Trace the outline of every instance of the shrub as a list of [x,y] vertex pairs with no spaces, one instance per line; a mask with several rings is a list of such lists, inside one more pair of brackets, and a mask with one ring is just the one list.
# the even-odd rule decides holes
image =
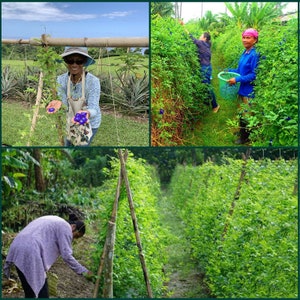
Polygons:
[[265,26],[260,34],[260,41],[258,45],[258,51],[260,52],[261,58],[255,83],[255,96],[251,110],[254,115],[249,117],[249,126],[251,129],[251,138],[254,142],[253,145],[258,146],[264,145],[283,146],[298,146],[298,62],[297,58],[298,52],[298,20],[294,19],[289,21],[286,25],[273,25]]
[[152,145],[175,145],[182,144],[182,134],[188,123],[199,120],[207,108],[205,104],[208,92],[206,85],[201,83],[200,68],[196,47],[182,26],[177,20],[170,18],[152,17],[151,44],[151,75],[152,87],[151,91],[152,133]]

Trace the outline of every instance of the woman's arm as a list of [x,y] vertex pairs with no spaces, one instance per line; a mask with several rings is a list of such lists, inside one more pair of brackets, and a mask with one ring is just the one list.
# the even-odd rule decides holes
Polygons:
[[60,232],[59,235],[58,239],[58,243],[60,254],[62,258],[72,270],[78,274],[89,273],[88,269],[83,266],[73,257],[71,244],[72,242],[72,237],[70,233],[68,233]]

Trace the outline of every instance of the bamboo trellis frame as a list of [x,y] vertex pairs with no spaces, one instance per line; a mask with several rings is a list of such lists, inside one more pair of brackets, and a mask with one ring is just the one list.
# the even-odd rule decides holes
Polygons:
[[125,48],[132,47],[149,47],[149,37],[135,37],[123,38],[125,37],[103,38],[53,38],[43,34],[41,38],[19,39],[2,39],[2,44],[27,44],[35,46],[63,46],[86,47],[127,47]]
[[97,274],[97,279],[95,285],[93,294],[93,298],[97,298],[99,290],[100,278],[104,268],[106,268],[106,275],[104,280],[103,293],[103,298],[113,298],[113,264],[114,248],[116,233],[116,224],[117,216],[118,204],[122,182],[124,182],[126,188],[128,201],[135,234],[137,247],[138,247],[140,260],[146,286],[148,298],[153,298],[148,272],[143,251],[138,227],[137,218],[135,214],[133,199],[127,174],[125,162],[126,162],[128,154],[127,149],[123,155],[123,150],[119,149],[118,153],[120,161],[120,171],[117,186],[115,198],[111,218],[108,225],[108,230],[105,242],[103,249]]

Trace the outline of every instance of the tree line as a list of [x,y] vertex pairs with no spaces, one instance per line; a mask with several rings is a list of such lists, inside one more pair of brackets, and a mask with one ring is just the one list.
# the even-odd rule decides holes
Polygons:
[[[14,45],[12,44],[2,44],[2,59],[9,60],[31,60],[36,61],[38,52],[38,46],[35,46],[23,44],[19,45],[19,44]],[[92,57],[96,58],[101,57],[99,58],[104,58],[108,56],[120,56],[128,53],[128,48],[97,48],[93,47],[89,49],[89,53]],[[144,52],[142,48],[130,48],[130,53],[134,53],[139,54],[144,53],[145,55],[149,55],[149,49],[144,49]],[[57,54],[63,53],[65,47],[61,46],[53,46],[52,48]]]

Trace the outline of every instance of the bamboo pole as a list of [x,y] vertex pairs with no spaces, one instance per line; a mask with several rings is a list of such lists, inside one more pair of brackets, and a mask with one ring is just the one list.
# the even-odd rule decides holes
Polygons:
[[108,38],[110,37],[102,38],[53,38],[43,34],[41,40],[40,38],[20,39],[16,40],[12,39],[2,39],[2,44],[29,44],[35,46],[63,46],[86,47],[145,47],[149,46],[149,37],[120,37]]
[[[141,242],[138,226],[136,214],[135,213],[133,199],[127,174],[125,163],[122,151],[120,148],[118,151],[121,167],[122,174],[125,184],[131,215],[132,220],[136,239],[137,246],[139,250],[139,255],[141,264],[143,271],[144,278],[148,295],[149,298],[153,298],[151,287],[145,260],[142,247]],[[127,155],[127,149],[124,154]]]
[[245,155],[244,153],[243,156],[243,164],[241,170],[240,176],[237,188],[234,195],[233,201],[232,201],[230,209],[228,213],[228,217],[224,226],[223,232],[222,235],[222,240],[224,240],[229,226],[230,224],[230,219],[232,216],[234,211],[235,205],[238,200],[240,196],[240,192],[242,184],[243,181],[246,175],[246,168],[248,160],[250,156],[251,150],[251,148],[248,148]]
[[30,146],[30,143],[32,135],[35,129],[36,124],[38,116],[40,103],[41,102],[43,86],[43,74],[44,73],[40,72],[39,82],[38,85],[38,89],[36,99],[36,104],[35,102],[36,107],[33,116],[30,130],[29,137],[27,144],[27,146]]
[[103,294],[103,298],[113,298],[113,263],[114,251],[116,232],[116,223],[109,221],[108,225],[108,229],[106,241],[106,255],[104,259],[104,271],[105,269],[104,277]]

